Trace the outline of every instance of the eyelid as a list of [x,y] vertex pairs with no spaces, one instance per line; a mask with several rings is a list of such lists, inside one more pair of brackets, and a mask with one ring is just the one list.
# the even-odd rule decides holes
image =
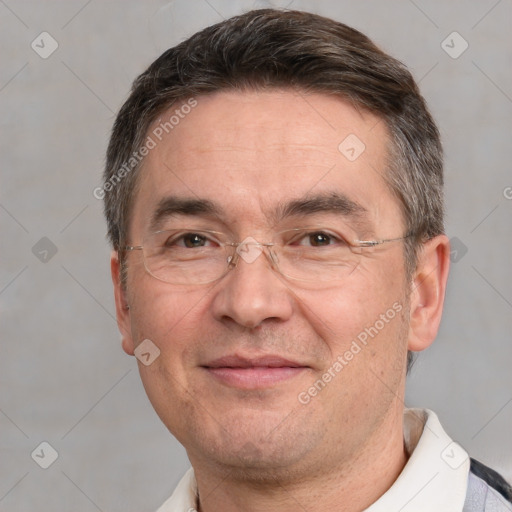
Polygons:
[[[289,241],[298,241],[308,236],[316,234],[324,234],[330,237],[346,244],[350,244],[349,238],[342,234],[331,229],[322,227],[307,227],[296,229],[296,235],[291,237]],[[289,230],[290,232],[294,232],[295,230]],[[281,233],[287,233],[286,232]]]
[[166,245],[170,242],[175,245],[180,240],[182,241],[188,235],[199,235],[205,238],[206,240],[215,242],[221,244],[223,243],[218,235],[223,235],[223,233],[206,230],[180,229],[175,229],[171,230],[163,230],[153,234],[157,236],[159,235],[163,236],[169,233],[169,236],[162,239],[163,244]]

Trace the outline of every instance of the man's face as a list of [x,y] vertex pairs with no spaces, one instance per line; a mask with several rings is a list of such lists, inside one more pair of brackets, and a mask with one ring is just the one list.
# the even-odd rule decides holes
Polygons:
[[[249,263],[242,259],[221,280],[205,285],[176,285],[159,281],[145,271],[141,251],[129,252],[126,300],[131,309],[120,319],[127,353],[147,338],[160,349],[160,355],[150,366],[138,365],[146,391],[161,420],[186,448],[193,464],[212,463],[226,468],[308,470],[351,457],[391,415],[401,410],[408,334],[408,310],[402,242],[398,240],[368,251],[363,249],[354,266],[341,282],[305,283],[289,280],[273,270],[264,254]],[[180,226],[224,232],[235,242],[250,237],[267,243],[277,231],[304,226],[344,227],[361,240],[397,238],[405,234],[399,206],[384,181],[388,140],[385,124],[372,115],[355,110],[348,102],[321,94],[304,95],[278,90],[267,92],[222,92],[197,98],[198,105],[151,150],[144,163],[132,213],[129,244],[141,246],[157,209],[169,198],[208,201],[216,207],[216,215],[199,211],[161,216],[159,226]],[[325,201],[312,202],[284,217],[277,215],[291,203],[335,195],[358,209],[357,215],[341,209],[325,209]],[[177,106],[161,117],[168,119]]]

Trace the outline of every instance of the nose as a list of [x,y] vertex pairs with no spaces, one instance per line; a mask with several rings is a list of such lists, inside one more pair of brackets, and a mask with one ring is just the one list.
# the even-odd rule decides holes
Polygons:
[[221,322],[233,322],[249,329],[253,329],[265,322],[274,321],[286,321],[291,317],[293,309],[293,300],[292,295],[282,276],[272,268],[274,260],[271,248],[261,246],[254,240],[247,239],[238,247],[232,262],[232,268],[221,280],[216,286],[212,306],[214,316]]

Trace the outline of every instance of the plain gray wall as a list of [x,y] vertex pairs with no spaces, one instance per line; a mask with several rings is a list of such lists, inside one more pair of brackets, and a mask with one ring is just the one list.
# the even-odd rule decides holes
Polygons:
[[[173,2],[99,1],[47,2],[7,0],[0,2],[0,78],[1,170],[0,193],[1,250],[0,295],[1,346],[0,369],[0,511],[152,511],[169,495],[188,465],[185,452],[160,422],[145,396],[134,360],[121,351],[115,319],[101,202],[91,194],[100,181],[109,130],[134,78],[163,51],[204,26],[255,7],[278,6],[318,12],[358,28],[411,68],[441,128],[446,154],[447,229],[459,249],[452,268],[443,323],[436,344],[420,356],[409,380],[407,404],[435,409],[448,432],[472,454],[512,479],[512,331],[511,228],[512,209],[511,140],[512,88],[511,1],[378,1],[276,1],[180,0]],[[41,441],[48,441],[60,455],[53,465],[44,471],[30,456]],[[455,30],[469,43],[469,48],[456,59],[447,54],[440,44]],[[45,30],[58,42],[58,49],[45,60],[31,48],[34,39],[42,52],[51,50],[51,40],[37,37]],[[451,54],[462,49],[463,40],[450,38]]]

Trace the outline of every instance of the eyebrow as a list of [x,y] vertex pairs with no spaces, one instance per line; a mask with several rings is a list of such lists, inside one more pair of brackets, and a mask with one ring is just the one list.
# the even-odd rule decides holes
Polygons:
[[[337,213],[354,222],[357,226],[368,229],[369,224],[368,211],[365,207],[349,198],[345,195],[337,192],[329,192],[292,200],[288,202],[279,204],[266,216],[276,224],[288,218],[309,216],[318,213]],[[221,206],[208,199],[169,196],[160,200],[151,218],[150,227],[151,231],[157,231],[166,218],[174,216],[209,217],[224,218],[223,211]]]
[[169,196],[160,200],[152,216],[150,223],[150,228],[152,231],[157,230],[164,220],[169,217],[177,215],[188,216],[197,216],[222,217],[222,210],[211,201],[206,199],[183,198],[174,196]]
[[272,216],[277,222],[290,217],[305,216],[317,213],[337,213],[345,217],[351,218],[355,221],[362,221],[366,217],[368,213],[367,209],[360,204],[350,199],[346,195],[336,192],[330,192],[332,193],[320,194],[291,201],[283,205],[278,206]]

